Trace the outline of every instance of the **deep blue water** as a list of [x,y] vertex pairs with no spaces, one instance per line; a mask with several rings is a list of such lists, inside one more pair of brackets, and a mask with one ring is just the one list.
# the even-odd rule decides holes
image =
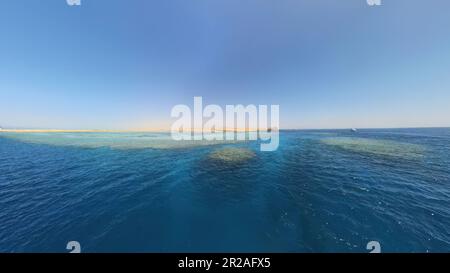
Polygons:
[[[67,241],[80,241],[83,252],[365,252],[368,241],[379,241],[383,252],[450,252],[450,129],[399,129],[395,130],[363,130],[353,133],[346,131],[282,131],[279,150],[272,152],[260,152],[258,142],[199,146],[146,145],[158,141],[159,136],[154,134],[20,134],[0,133],[0,252],[66,252]],[[214,156],[222,151],[237,152],[236,157],[226,161]]]

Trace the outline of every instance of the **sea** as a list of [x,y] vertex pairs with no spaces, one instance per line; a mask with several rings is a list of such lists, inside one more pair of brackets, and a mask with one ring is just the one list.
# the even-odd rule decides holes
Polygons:
[[450,128],[427,128],[423,129],[362,129],[355,132],[348,130],[281,130],[279,149],[271,152],[262,152],[258,141],[213,142],[201,141],[173,141],[168,133],[103,133],[95,132],[63,133],[14,133],[0,132],[0,252],[69,252],[67,245],[69,241],[78,241],[82,252],[231,252],[370,252],[369,242],[378,242],[381,252],[450,252]]

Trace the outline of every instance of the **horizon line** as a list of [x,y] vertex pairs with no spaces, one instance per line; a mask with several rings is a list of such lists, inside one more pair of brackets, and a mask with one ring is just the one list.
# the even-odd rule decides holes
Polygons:
[[[121,133],[146,132],[150,132],[157,133],[155,132],[166,133],[171,132],[171,130],[165,129],[33,129],[1,128],[0,126],[0,132],[9,133]],[[353,127],[325,128],[281,128],[277,131],[285,131],[318,130],[351,130],[355,129],[360,130],[390,129],[441,129],[450,128],[450,126],[422,126],[418,127]],[[256,129],[248,130],[250,129],[225,129],[221,132],[249,132],[262,131]],[[194,129],[192,132],[199,132]]]

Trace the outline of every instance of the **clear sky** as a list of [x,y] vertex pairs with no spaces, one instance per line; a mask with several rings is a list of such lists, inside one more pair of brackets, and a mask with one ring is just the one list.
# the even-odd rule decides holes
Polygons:
[[3,0],[0,9],[0,126],[19,128],[86,129],[136,129],[169,128],[171,123],[170,110],[176,104],[192,104],[194,96],[203,96],[204,102],[218,104],[280,104],[281,128],[415,127],[428,126],[450,126],[450,0],[382,0],[382,7],[369,7],[364,0],[83,0],[80,7],[69,7],[64,0]]

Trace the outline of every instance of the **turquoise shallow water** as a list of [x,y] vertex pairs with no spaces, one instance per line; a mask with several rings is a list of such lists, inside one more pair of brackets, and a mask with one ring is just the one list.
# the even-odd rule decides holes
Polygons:
[[24,134],[0,133],[0,252],[66,252],[67,241],[78,240],[85,252],[367,252],[366,243],[379,240],[383,252],[450,252],[450,129],[394,129],[388,130],[334,131],[281,131],[279,149],[274,152],[260,152],[257,142],[229,143],[174,143],[168,134],[134,133],[45,133]]

